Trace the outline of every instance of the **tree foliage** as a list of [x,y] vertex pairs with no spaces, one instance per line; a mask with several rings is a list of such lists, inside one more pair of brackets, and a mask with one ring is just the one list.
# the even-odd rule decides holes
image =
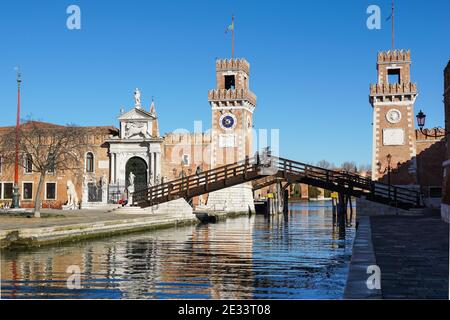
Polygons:
[[[35,201],[35,217],[40,217],[41,203],[41,194],[43,183],[48,172],[63,171],[77,171],[82,169],[84,161],[84,154],[87,148],[90,134],[89,129],[72,125],[68,126],[60,126],[32,121],[27,121],[19,127],[19,165],[25,168],[26,164],[25,160],[28,156],[32,163],[31,171],[40,175]],[[13,166],[15,162],[16,134],[16,130],[12,129],[1,136],[0,144],[0,152],[5,166]]]

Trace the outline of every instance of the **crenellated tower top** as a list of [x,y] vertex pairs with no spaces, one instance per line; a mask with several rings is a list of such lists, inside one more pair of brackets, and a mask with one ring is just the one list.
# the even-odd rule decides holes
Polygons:
[[216,88],[208,92],[208,99],[213,105],[217,106],[225,104],[239,105],[244,101],[249,103],[253,108],[256,104],[256,96],[251,92],[249,87],[250,69],[250,64],[244,59],[218,59],[216,62]]
[[389,63],[387,64],[394,63],[410,63],[411,61],[411,55],[410,50],[406,50],[402,49],[400,50],[396,50],[382,51],[378,53],[378,57],[377,60],[378,64]]
[[248,75],[250,72],[250,64],[244,59],[219,59],[217,60],[216,61],[216,70],[217,72],[222,71],[234,70],[235,71],[242,71],[246,73]]
[[392,102],[397,101],[414,101],[418,93],[416,84],[411,81],[411,55],[410,50],[391,50],[387,51],[378,52],[377,59],[377,64],[378,80],[376,84],[372,84],[370,88],[370,100],[371,104],[390,101]]

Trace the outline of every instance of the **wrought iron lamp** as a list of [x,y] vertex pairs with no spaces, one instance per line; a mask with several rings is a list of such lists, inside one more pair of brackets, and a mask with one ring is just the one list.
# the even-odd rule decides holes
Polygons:
[[[432,135],[427,132],[429,131],[423,129],[425,125],[426,118],[426,114],[424,114],[421,109],[418,114],[416,116],[418,125],[421,133],[427,137],[431,137],[438,138],[444,137],[449,134],[449,132],[443,128],[439,127],[437,127],[433,128],[435,132],[436,133]],[[438,133],[438,131],[443,131],[443,133]]]
[[392,159],[392,155],[390,154],[389,153],[386,157],[387,161],[387,167],[383,170],[381,170],[381,162],[379,161],[377,162],[378,172],[380,174],[385,174],[387,171],[388,177],[388,196],[390,199],[391,187],[391,173],[396,173],[398,172],[398,168],[401,164],[399,161],[397,164],[397,168],[392,168],[391,163]]

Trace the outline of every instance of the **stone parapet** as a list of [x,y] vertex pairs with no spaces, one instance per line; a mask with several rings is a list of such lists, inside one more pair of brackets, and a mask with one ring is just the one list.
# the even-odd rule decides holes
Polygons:
[[256,95],[248,89],[213,89],[208,92],[208,98],[209,102],[226,101],[231,101],[244,100],[250,102],[252,105],[256,106]]
[[389,64],[397,62],[398,63],[410,63],[411,61],[411,54],[410,50],[406,50],[403,49],[399,50],[394,50],[382,51],[378,53],[377,59],[377,63],[380,64],[387,63]]
[[250,70],[250,65],[245,59],[241,59],[237,58],[239,59],[220,59],[216,60],[216,71],[222,71],[237,70],[241,70],[249,74]]
[[415,95],[418,93],[417,90],[417,84],[413,83],[391,84],[386,84],[382,83],[384,84],[372,84],[370,87],[370,96],[393,95]]

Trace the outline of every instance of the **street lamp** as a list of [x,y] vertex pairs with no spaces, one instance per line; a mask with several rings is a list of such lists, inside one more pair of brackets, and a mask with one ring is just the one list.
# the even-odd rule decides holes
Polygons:
[[397,169],[395,169],[391,167],[392,156],[393,155],[389,154],[386,156],[387,162],[387,167],[383,170],[381,170],[381,162],[379,161],[377,162],[378,172],[380,174],[385,174],[387,171],[388,177],[388,197],[390,200],[391,194],[391,173],[396,173],[398,172],[398,168],[401,164],[399,161],[397,164]]
[[[435,134],[431,135],[427,133],[429,132],[423,130],[424,126],[425,126],[426,114],[423,113],[421,109],[418,114],[416,116],[418,125],[421,133],[427,137],[432,137],[436,138],[445,137],[445,136],[450,133],[446,130],[442,128],[438,127],[433,128],[435,132]],[[438,130],[443,130],[444,133],[438,133]]]
[[22,80],[21,77],[21,73],[19,67],[16,68],[17,74],[17,90],[18,88],[17,95],[17,110],[16,125],[15,132],[16,130],[15,145],[15,168],[14,179],[12,208],[18,209],[20,207],[19,194],[19,154],[20,132],[20,88]]

